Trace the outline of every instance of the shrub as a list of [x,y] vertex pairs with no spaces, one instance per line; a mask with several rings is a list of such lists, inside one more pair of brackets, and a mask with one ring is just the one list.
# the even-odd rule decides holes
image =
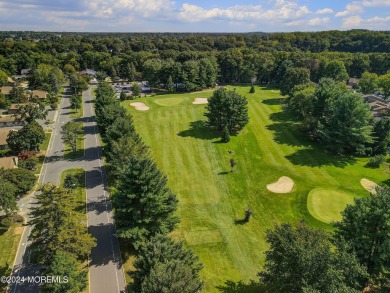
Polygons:
[[230,136],[229,131],[227,127],[228,126],[225,126],[222,133],[221,141],[224,143],[228,143],[230,140]]
[[73,189],[77,187],[78,185],[78,179],[73,175],[70,174],[66,175],[64,182],[64,187],[66,188]]
[[1,226],[7,229],[14,223],[12,222],[14,222],[12,217],[6,217],[2,219],[1,222]]
[[382,155],[376,155],[373,157],[371,157],[367,165],[368,167],[375,168],[379,168],[385,161],[385,157]]
[[255,93],[255,88],[253,84],[250,89],[250,93]]
[[58,108],[58,104],[57,103],[53,103],[52,105],[51,103],[51,108],[53,109],[57,109]]
[[38,164],[38,159],[33,157],[25,160],[20,160],[18,164],[19,167],[29,170],[34,171],[36,170],[37,162]]

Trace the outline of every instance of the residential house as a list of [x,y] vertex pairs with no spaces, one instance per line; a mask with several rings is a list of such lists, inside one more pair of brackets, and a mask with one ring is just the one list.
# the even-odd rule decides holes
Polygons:
[[18,162],[18,157],[12,156],[14,157],[4,157],[0,158],[0,168],[8,169],[12,169],[17,168]]
[[87,76],[95,78],[97,73],[95,70],[89,69],[85,69],[87,70],[84,70],[80,72],[78,72],[82,75],[87,75]]
[[47,97],[47,92],[43,90],[33,90],[31,93],[31,98],[37,97],[41,100],[45,100]]
[[24,76],[26,76],[30,73],[31,69],[22,69],[21,71],[21,75]]
[[7,97],[8,96],[9,96],[11,91],[13,88],[12,86],[3,86],[0,91],[3,95]]
[[9,108],[8,109],[8,113],[9,115],[13,115],[18,113],[18,109],[22,106],[26,105],[28,103],[22,103],[18,104],[11,104]]
[[353,89],[357,89],[358,87],[358,79],[356,78],[350,78],[346,81],[348,82],[346,83],[348,88]]
[[10,116],[4,116],[0,117],[0,127],[14,126],[21,125],[22,125],[22,120],[21,122],[20,117]]
[[7,138],[9,133],[14,130],[10,128],[0,128],[0,148],[1,150],[9,148],[8,147]]
[[368,95],[364,96],[364,101],[370,105],[371,111],[374,117],[378,119],[382,117],[389,117],[390,115],[390,101],[385,101],[385,100],[374,95]]

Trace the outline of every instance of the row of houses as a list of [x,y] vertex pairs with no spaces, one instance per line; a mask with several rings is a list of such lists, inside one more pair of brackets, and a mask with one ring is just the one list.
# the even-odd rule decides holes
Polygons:
[[[24,94],[27,102],[29,100],[33,97],[36,97],[42,100],[45,100],[47,97],[47,92],[43,90],[25,90]],[[12,86],[3,86],[0,88],[0,92],[6,97],[8,97],[14,87]]]
[[371,111],[374,117],[374,118],[379,119],[385,117],[390,117],[390,101],[387,101],[375,95],[366,95],[363,97],[364,101],[370,105]]
[[[18,162],[18,157],[14,156],[9,156],[11,157],[0,157],[0,168],[9,169],[17,168]],[[17,131],[17,129],[7,128],[0,128],[0,150],[3,150],[8,148],[7,140],[8,134],[12,131]]]

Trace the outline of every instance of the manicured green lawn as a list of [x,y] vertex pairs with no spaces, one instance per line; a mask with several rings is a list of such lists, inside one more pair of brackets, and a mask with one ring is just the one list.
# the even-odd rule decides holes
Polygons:
[[[13,224],[8,230],[0,229],[0,276],[9,276],[10,273],[13,266],[14,260],[18,247],[21,236],[22,236],[23,228],[20,224]],[[5,292],[6,284],[0,282],[0,292]]]
[[[63,186],[64,181],[67,175],[70,174],[76,176],[78,179],[78,186],[74,189],[72,191],[75,196],[77,204],[77,211],[84,214],[86,223],[87,226],[86,209],[86,199],[85,178],[85,173],[84,169],[69,169],[62,172],[60,182],[60,186]],[[85,270],[88,271],[88,264],[89,263],[85,262],[80,264],[80,268]],[[88,292],[88,285],[87,283],[87,288],[81,293]]]
[[[192,105],[194,98],[211,96],[211,91],[141,98],[135,101],[144,102],[150,107],[149,111],[139,112],[129,105],[132,101],[121,102],[133,115],[136,127],[146,142],[151,148],[154,158],[169,180],[169,185],[179,199],[178,215],[181,219],[179,226],[172,234],[177,240],[182,240],[195,251],[204,265],[202,276],[206,284],[206,292],[220,292],[217,288],[227,281],[244,281],[255,280],[264,262],[264,252],[267,248],[265,232],[276,224],[287,222],[294,224],[303,219],[313,226],[328,229],[333,227],[314,218],[307,209],[307,196],[313,188],[328,188],[351,193],[358,197],[369,195],[359,182],[361,178],[367,178],[378,183],[385,181],[390,174],[388,164],[379,170],[364,168],[368,159],[357,159],[333,156],[322,151],[317,145],[305,139],[297,127],[281,110],[282,99],[276,89],[256,87],[256,94],[249,94],[250,86],[234,86],[238,92],[248,97],[250,121],[246,128],[237,136],[233,136],[228,144],[219,143],[220,134],[211,130],[204,125],[204,105]],[[275,181],[282,176],[288,176],[296,182],[293,192],[288,194],[275,194],[268,191],[266,185]],[[252,209],[253,215],[249,223],[242,225],[240,221],[248,208]],[[233,157],[238,164],[235,172],[230,174],[229,160]],[[131,266],[131,260],[125,264]]]
[[354,198],[353,194],[346,192],[341,192],[338,190],[327,189],[321,188],[315,188],[309,192],[307,205],[310,213],[317,219],[326,223],[330,223],[336,221],[340,221],[342,218],[341,213],[345,208],[349,204],[353,204],[353,200]]

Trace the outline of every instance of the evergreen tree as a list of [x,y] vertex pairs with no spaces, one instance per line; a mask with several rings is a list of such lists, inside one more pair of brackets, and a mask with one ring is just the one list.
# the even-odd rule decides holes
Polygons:
[[103,108],[99,108],[99,111],[96,111],[96,120],[99,127],[100,132],[104,141],[107,142],[106,137],[106,133],[107,129],[111,126],[118,117],[126,117],[126,111],[118,102],[114,102],[116,103],[108,104],[101,107]]
[[33,242],[33,246],[38,252],[38,256],[41,263],[49,263],[53,255],[59,251],[66,253],[73,257],[85,260],[90,253],[91,249],[95,246],[95,240],[87,231],[85,215],[76,211],[77,205],[75,201],[75,196],[61,188],[56,187],[55,185],[48,184],[42,186],[36,196],[36,201],[30,213],[31,219],[29,223],[33,228],[29,237]]
[[123,172],[126,167],[130,164],[130,160],[133,155],[139,158],[147,158],[150,154],[149,149],[144,143],[138,134],[135,133],[130,136],[124,136],[120,137],[117,141],[111,141],[109,144],[109,150],[107,153],[110,159],[110,163],[113,169],[113,174],[118,175]]
[[203,283],[200,279],[199,274],[203,266],[199,261],[198,257],[190,250],[185,248],[181,242],[175,242],[167,236],[157,235],[149,240],[144,246],[141,246],[138,256],[134,263],[136,270],[131,273],[134,280],[135,292],[152,293],[158,293],[163,292],[178,293],[182,292],[189,293],[195,293],[200,292],[203,288]]
[[230,133],[241,130],[249,122],[248,109],[248,103],[246,98],[241,96],[234,91],[228,91],[224,89],[220,88],[214,92],[208,103],[206,107],[206,111],[205,115],[208,119],[208,124],[211,126],[216,128],[221,131],[226,125]]
[[115,209],[115,219],[119,237],[129,240],[136,249],[148,238],[159,233],[166,234],[172,231],[179,220],[173,214],[177,207],[177,201],[176,197],[166,185],[167,179],[158,169],[155,163],[149,158],[144,159],[131,156],[129,165],[125,167],[123,173],[118,176],[116,191],[113,195],[113,206]]
[[224,143],[228,143],[230,140],[230,134],[227,126],[225,126],[222,133],[221,141]]
[[123,90],[120,94],[120,101],[125,101],[127,98],[127,96],[125,92]]
[[172,77],[170,74],[167,82],[167,90],[170,92],[174,92],[175,86],[173,82]]
[[330,99],[325,111],[324,116],[320,119],[318,129],[318,134],[325,147],[339,154],[365,154],[366,150],[368,144],[373,142],[372,136],[372,127],[370,123],[372,116],[369,105],[363,102],[362,98],[357,94],[349,91],[338,96],[334,96]]
[[373,145],[373,154],[381,154],[386,155],[390,150],[390,119],[386,118],[381,118],[383,119],[376,120],[374,124],[373,131],[374,142]]
[[255,93],[255,89],[254,85],[251,85],[250,92],[251,93]]
[[140,85],[136,82],[133,82],[131,89],[132,92],[132,96],[135,97],[139,97],[141,94],[141,89]]
[[335,237],[336,241],[346,241],[350,246],[349,251],[354,252],[361,264],[365,266],[368,272],[373,279],[378,278],[383,274],[387,274],[387,283],[390,284],[390,278],[389,274],[390,268],[390,223],[389,219],[390,215],[390,189],[378,189],[376,195],[373,196],[355,199],[354,205],[348,205],[342,214],[342,220],[335,225],[337,229],[335,233]]
[[[70,256],[63,252],[57,251],[50,262],[50,265],[44,269],[44,275],[48,276],[57,277],[61,278],[62,282],[48,282],[43,285],[43,292],[52,293],[61,293],[65,292],[70,293],[78,293],[83,291],[86,287],[88,279],[86,271],[81,271],[79,268],[79,264],[76,259]],[[68,278],[66,283],[64,277]]]

